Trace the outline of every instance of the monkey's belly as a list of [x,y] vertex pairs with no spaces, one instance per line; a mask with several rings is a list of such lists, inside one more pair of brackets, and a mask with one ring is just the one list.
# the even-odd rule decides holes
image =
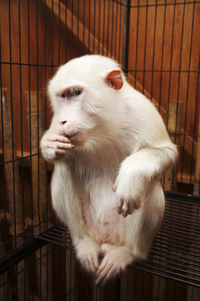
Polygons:
[[120,216],[117,212],[116,208],[109,207],[102,209],[98,211],[92,206],[89,201],[84,199],[82,202],[82,207],[83,217],[89,234],[91,238],[93,238],[96,242],[100,244],[104,243],[108,243],[116,245],[121,245],[124,241],[124,233],[125,223],[124,218]]

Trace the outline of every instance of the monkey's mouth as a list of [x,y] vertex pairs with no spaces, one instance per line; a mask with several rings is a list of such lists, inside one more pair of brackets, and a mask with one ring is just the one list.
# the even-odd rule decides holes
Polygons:
[[79,131],[76,132],[71,134],[67,134],[66,137],[70,139],[76,136],[81,132]]
[[75,146],[79,146],[79,147],[83,146],[87,138],[87,137],[86,133],[81,131],[79,131],[69,134],[65,134],[65,135],[69,140],[70,138],[70,142]]

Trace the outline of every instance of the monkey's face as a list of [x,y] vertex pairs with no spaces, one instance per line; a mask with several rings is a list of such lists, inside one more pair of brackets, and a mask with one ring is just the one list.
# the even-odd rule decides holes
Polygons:
[[[113,112],[112,101],[115,97],[115,102],[114,106],[116,106],[116,94],[123,84],[122,76],[120,70],[115,69],[120,67],[112,60],[101,56],[85,56],[71,61],[60,67],[54,78],[50,82],[48,90],[54,113],[54,118],[57,124],[56,127],[58,133],[66,136],[71,139],[74,144],[79,145],[83,145],[85,141],[99,134],[99,127],[103,132],[106,123],[105,116],[107,113],[108,115]],[[112,106],[112,110],[109,114],[108,110],[110,111]]]
[[63,89],[62,87],[55,91],[54,97],[50,99],[53,100],[54,113],[56,117],[57,127],[57,133],[68,137],[75,144],[79,146],[83,144],[92,130],[97,126],[97,122],[95,120],[90,114],[84,101],[88,98],[86,86],[82,83],[75,81],[77,82],[67,84]]

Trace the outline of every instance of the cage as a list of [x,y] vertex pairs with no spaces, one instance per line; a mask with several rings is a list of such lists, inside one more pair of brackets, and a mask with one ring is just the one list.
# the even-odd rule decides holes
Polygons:
[[[51,0],[0,0],[1,27],[0,76],[0,180],[0,299],[9,301],[38,300],[119,300],[200,301],[200,136],[199,73],[200,1],[196,0]],[[39,146],[41,135],[50,123],[51,113],[46,94],[47,83],[59,66],[69,60],[87,53],[102,54],[114,58],[121,64],[130,84],[151,99],[163,117],[171,138],[179,147],[180,156],[177,166],[167,172],[163,179],[166,201],[165,215],[160,231],[155,239],[147,261],[133,264],[116,279],[102,288],[94,287],[92,278],[82,271],[75,258],[69,232],[56,218],[51,206],[50,191],[50,182],[53,166],[43,161]]]

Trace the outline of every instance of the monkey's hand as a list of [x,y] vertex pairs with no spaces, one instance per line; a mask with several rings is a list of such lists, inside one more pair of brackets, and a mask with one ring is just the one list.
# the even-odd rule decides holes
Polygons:
[[43,157],[48,161],[52,161],[61,157],[65,156],[69,150],[70,150],[74,147],[73,145],[68,138],[62,135],[49,133],[48,130],[44,135],[41,140],[40,146],[42,151]]
[[148,183],[147,179],[139,169],[137,169],[136,164],[134,168],[134,166],[127,166],[127,162],[123,162],[119,171],[119,173],[113,186],[113,191],[115,191],[117,196],[118,203],[117,204],[117,209],[118,213],[124,217],[133,213],[136,209],[140,208],[142,199],[145,191],[145,187],[147,187]]
[[89,237],[85,237],[79,241],[75,247],[77,255],[77,257],[79,260],[81,264],[87,271],[91,273],[95,273],[98,268],[99,264],[99,258],[98,260],[100,247],[91,239]]

